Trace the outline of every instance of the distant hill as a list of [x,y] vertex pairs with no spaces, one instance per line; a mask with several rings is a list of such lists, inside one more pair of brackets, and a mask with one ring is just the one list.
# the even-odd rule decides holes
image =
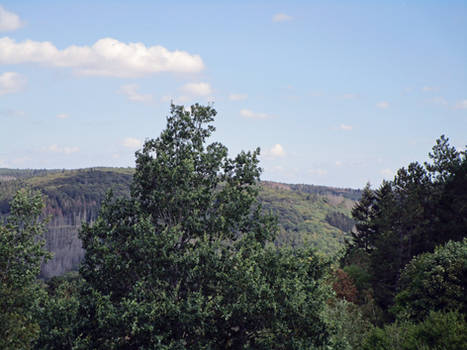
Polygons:
[[[84,254],[78,235],[82,222],[91,222],[97,218],[100,205],[106,194],[111,189],[116,196],[128,196],[134,168],[107,168],[99,167],[73,170],[9,169],[0,169],[0,217],[9,213],[9,202],[18,188],[28,186],[39,190],[44,194],[46,201],[45,215],[51,217],[46,235],[47,248],[54,253],[54,258],[42,267],[42,277],[51,277],[77,268]],[[285,184],[263,180],[261,184],[260,200],[265,210],[272,213],[278,217],[280,231],[275,244],[294,246],[310,244],[324,254],[332,254],[341,248],[345,237],[354,225],[349,213],[356,200],[360,198],[361,190],[335,188],[322,186]]]

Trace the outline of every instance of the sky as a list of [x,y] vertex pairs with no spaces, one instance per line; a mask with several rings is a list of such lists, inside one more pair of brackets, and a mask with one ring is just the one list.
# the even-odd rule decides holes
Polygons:
[[146,139],[157,137],[164,128],[171,101],[188,106],[194,103],[213,104],[218,113],[214,124],[217,130],[210,140],[224,143],[232,156],[243,150],[261,149],[262,179],[283,182],[361,188],[368,182],[377,187],[383,179],[391,179],[397,170],[413,161],[424,162],[439,135],[446,134],[453,146],[463,150],[467,142],[467,1],[132,1],[41,1],[0,1],[0,168],[79,168],[101,166],[134,166],[134,153]]

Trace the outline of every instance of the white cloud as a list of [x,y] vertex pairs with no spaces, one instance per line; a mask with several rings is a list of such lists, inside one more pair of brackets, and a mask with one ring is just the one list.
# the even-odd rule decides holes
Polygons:
[[455,106],[456,109],[467,109],[467,99],[465,99],[463,100],[458,102]]
[[128,148],[135,149],[140,148],[142,145],[142,141],[136,138],[128,137],[124,139],[122,143],[123,145],[124,146]]
[[318,169],[312,169],[308,170],[308,173],[312,175],[316,175],[321,176],[327,175],[328,171],[324,169],[320,168],[316,168]]
[[181,89],[183,91],[193,96],[206,96],[211,94],[212,92],[211,85],[210,87],[209,83],[202,82],[198,83],[188,83],[184,85]]
[[343,162],[341,161],[335,161],[335,165],[338,167],[342,166],[343,164]]
[[121,94],[125,95],[130,101],[141,102],[147,102],[152,100],[152,95],[150,94],[141,94],[136,91],[140,88],[137,84],[127,84],[129,85],[125,85],[121,86],[118,92]]
[[360,96],[358,94],[352,93],[347,93],[343,95],[342,98],[345,99],[356,99]]
[[382,170],[381,171],[381,175],[385,177],[386,178],[392,178],[394,176],[394,172],[390,169],[384,169]]
[[382,101],[376,104],[376,105],[378,108],[385,109],[389,108],[390,104],[386,101]]
[[232,93],[229,95],[229,99],[232,101],[237,101],[244,100],[248,98],[248,95],[246,94],[236,93]]
[[276,144],[269,150],[268,154],[275,157],[283,157],[287,154],[286,153],[282,145],[278,144]]
[[0,96],[5,94],[14,93],[21,91],[26,84],[26,79],[22,76],[19,74],[15,72],[6,72],[0,75]]
[[192,55],[184,51],[171,51],[161,46],[153,46],[147,47],[142,43],[123,43],[113,38],[104,38],[99,40],[91,46],[79,46],[73,45],[61,50],[56,47],[50,42],[41,42],[29,40],[18,43],[8,37],[0,38],[0,64],[40,63],[56,67],[66,67],[74,69],[78,74],[89,75],[121,77],[136,77],[160,72],[187,73],[200,72],[204,67],[203,61],[199,55]]
[[264,113],[260,113],[254,112],[250,110],[246,109],[242,109],[240,112],[241,115],[246,118],[257,119],[267,119],[272,117],[271,115]]
[[343,130],[350,131],[354,128],[351,125],[341,124],[340,127]]
[[447,100],[443,97],[438,96],[430,99],[429,102],[430,102],[437,105],[446,105],[448,104]]
[[283,22],[290,21],[294,18],[292,16],[282,13],[277,13],[279,14],[275,14],[272,19],[273,22]]
[[64,113],[63,113],[56,115],[56,118],[61,119],[65,119],[69,118],[69,115]]
[[6,10],[0,5],[0,32],[11,31],[15,30],[19,28],[23,25],[18,15],[15,14]]
[[74,153],[79,152],[80,148],[75,146],[73,147],[61,147],[56,144],[53,144],[49,146],[44,148],[43,150],[55,153],[62,153],[68,155]]
[[438,90],[436,87],[426,86],[425,85],[422,89],[423,92],[430,92]]

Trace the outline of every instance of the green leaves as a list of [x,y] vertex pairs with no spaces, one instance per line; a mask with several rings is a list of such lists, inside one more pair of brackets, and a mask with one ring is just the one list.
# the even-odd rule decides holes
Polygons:
[[402,273],[400,281],[400,291],[395,300],[394,312],[401,318],[416,320],[420,320],[429,314],[430,310],[440,311],[457,310],[463,313],[467,313],[467,294],[465,277],[467,276],[467,238],[460,242],[449,242],[444,246],[437,247],[433,253],[426,253],[416,257],[407,265]]
[[42,236],[44,225],[40,218],[43,205],[40,193],[25,189],[18,191],[10,205],[11,213],[4,225],[0,225],[0,311],[0,349],[30,348],[32,341],[37,337],[39,328],[33,316],[35,304],[41,293],[41,289],[36,279],[40,271],[40,265],[43,260],[49,258],[51,254],[43,249],[44,242]]
[[392,305],[398,286],[400,274],[404,267],[414,256],[431,251],[437,246],[451,240],[459,241],[465,237],[467,230],[467,191],[467,159],[465,151],[458,151],[453,147],[449,146],[448,139],[442,136],[436,143],[430,156],[432,163],[423,165],[415,162],[399,170],[393,181],[385,181],[377,190],[371,190],[368,185],[364,190],[361,201],[355,206],[352,213],[356,221],[356,232],[348,254],[356,257],[362,253],[368,257],[367,269],[372,276],[372,285],[377,303],[386,311]]
[[213,108],[194,105],[188,113],[182,106],[172,106],[166,130],[156,139],[148,140],[141,151],[136,154],[136,170],[130,199],[115,199],[110,195],[101,210],[100,216],[92,226],[84,226],[81,235],[86,254],[80,271],[86,282],[81,288],[79,333],[83,335],[75,345],[82,348],[143,349],[157,348],[176,349],[301,349],[324,345],[328,340],[327,326],[321,315],[329,290],[322,286],[321,279],[328,265],[308,250],[287,250],[268,245],[277,230],[275,218],[263,214],[257,200],[257,184],[261,171],[258,165],[259,148],[252,152],[242,152],[232,159],[227,157],[227,149],[219,143],[205,144],[214,129],[210,124],[216,113]]

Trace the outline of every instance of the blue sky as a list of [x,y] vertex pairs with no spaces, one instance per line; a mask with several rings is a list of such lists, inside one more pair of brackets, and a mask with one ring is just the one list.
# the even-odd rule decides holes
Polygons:
[[391,178],[396,170],[414,160],[424,161],[436,139],[444,133],[458,149],[467,144],[467,1],[266,1],[25,1],[0,1],[0,167],[19,168],[78,168],[96,166],[133,166],[135,151],[145,139],[157,137],[164,126],[171,99],[180,104],[213,102],[218,112],[214,139],[223,142],[233,155],[240,151],[262,147],[263,179],[294,183],[318,184],[345,187],[363,187],[368,180],[376,186],[385,178]]

